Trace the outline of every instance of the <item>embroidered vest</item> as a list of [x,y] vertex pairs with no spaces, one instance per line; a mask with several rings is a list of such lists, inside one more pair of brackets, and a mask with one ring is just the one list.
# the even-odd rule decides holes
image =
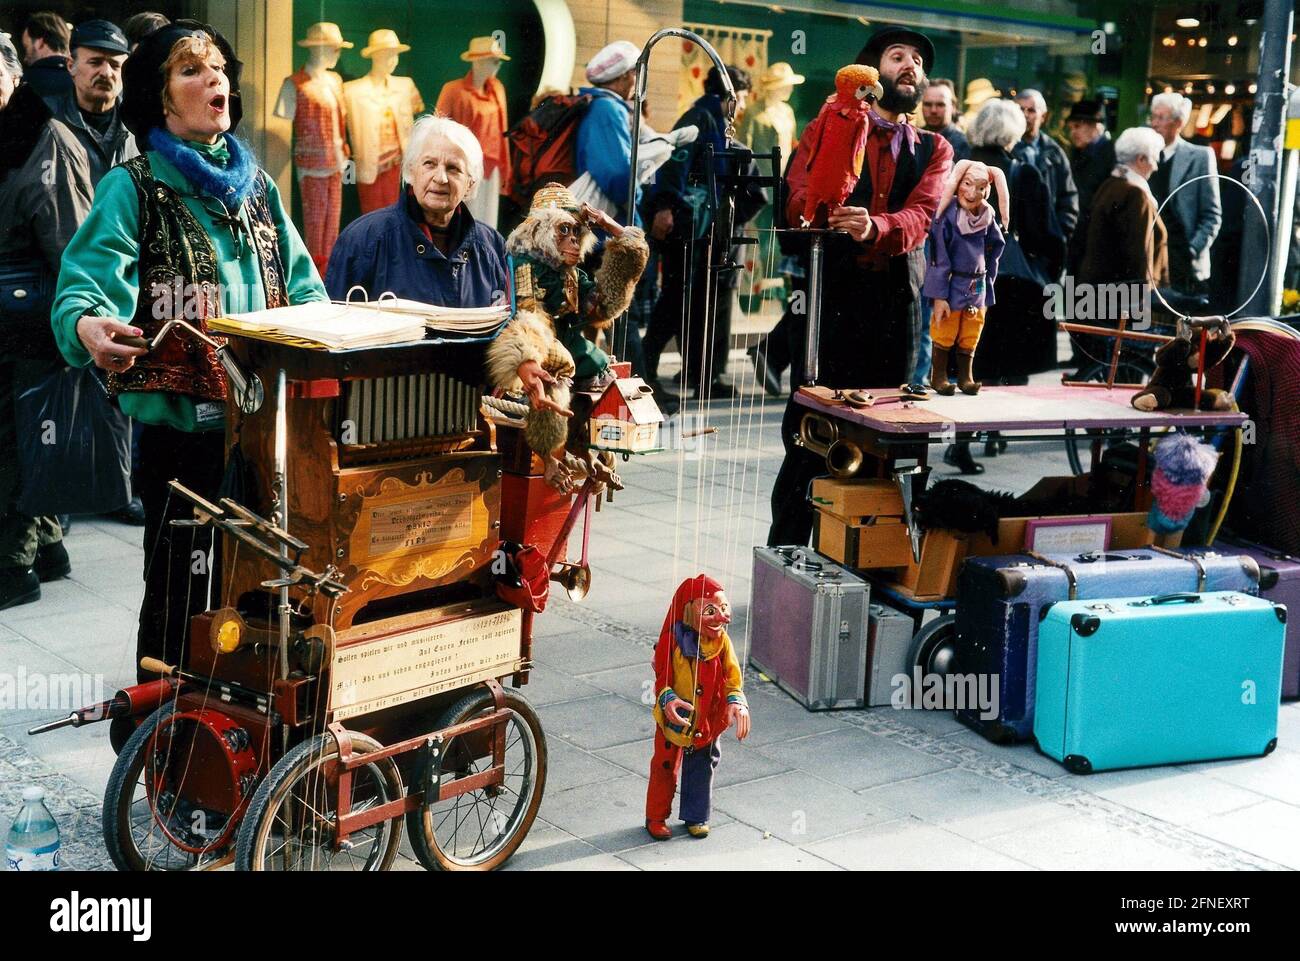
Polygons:
[[[193,291],[201,291],[206,304],[203,313],[214,317],[222,312],[215,253],[207,232],[174,189],[154,177],[146,153],[122,164],[133,180],[139,202],[139,294],[133,322],[150,341],[170,316],[181,317],[206,332],[205,319],[194,317]],[[154,351],[139,358],[129,371],[107,376],[111,395],[127,391],[158,391],[188,395],[201,400],[224,401],[227,396],[226,377],[213,349],[184,331],[169,334]],[[276,226],[268,203],[266,174],[258,169],[255,187],[243,206],[251,226],[267,309],[287,305],[284,270],[280,255]],[[171,310],[156,318],[154,306],[162,301],[154,293],[160,286],[171,290]]]
[[344,124],[342,80],[337,73],[328,70],[320,78],[314,78],[303,68],[291,76],[297,95],[293,124],[294,138],[294,163],[299,170],[340,170],[341,152]]

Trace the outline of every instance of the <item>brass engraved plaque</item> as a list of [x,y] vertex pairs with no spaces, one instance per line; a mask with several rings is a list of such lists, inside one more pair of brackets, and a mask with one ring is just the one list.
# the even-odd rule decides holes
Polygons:
[[374,508],[369,511],[369,536],[366,558],[370,559],[392,555],[400,555],[428,549],[432,547],[451,547],[472,542],[473,510],[477,491],[468,488],[454,493],[416,499]]
[[515,672],[521,665],[522,612],[518,607],[392,634],[338,648],[331,666],[330,707],[335,720],[342,720]]

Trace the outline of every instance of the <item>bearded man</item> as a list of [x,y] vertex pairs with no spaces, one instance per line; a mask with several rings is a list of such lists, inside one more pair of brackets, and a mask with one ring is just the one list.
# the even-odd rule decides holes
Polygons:
[[[916,365],[921,321],[920,293],[925,271],[924,243],[953,161],[953,148],[940,136],[914,128],[908,119],[920,103],[934,55],[933,44],[922,34],[905,28],[887,27],[873,34],[855,61],[878,67],[884,95],[870,114],[865,160],[860,180],[844,205],[830,210],[827,224],[846,233],[830,237],[826,245],[820,325],[819,384],[833,388],[897,389]],[[812,512],[805,497],[812,478],[825,473],[825,463],[794,443],[804,409],[791,398],[782,425],[786,454],[772,493],[773,518],[768,545],[804,545],[812,532]],[[804,203],[811,123],[805,130],[787,173],[787,218],[796,224]],[[797,357],[793,368],[801,376],[804,364]]]

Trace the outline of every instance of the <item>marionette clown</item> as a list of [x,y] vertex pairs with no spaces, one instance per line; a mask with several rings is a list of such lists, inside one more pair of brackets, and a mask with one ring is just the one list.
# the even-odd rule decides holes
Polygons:
[[[938,213],[930,231],[929,258],[922,295],[934,299],[931,319],[932,359],[931,384],[942,395],[953,395],[958,386],[964,394],[975,395],[982,386],[972,378],[973,358],[984,325],[987,307],[994,303],[994,287],[999,259],[1005,246],[1005,238],[988,200],[991,187],[996,184],[1000,223],[1009,222],[1009,196],[1003,171],[976,161],[962,160],[956,164],[942,195]],[[950,355],[955,349],[959,384],[951,384],[947,375]]]
[[[569,424],[560,408],[569,402],[563,383],[567,376],[576,392],[598,390],[614,379],[609,356],[585,333],[606,330],[627,309],[649,256],[643,230],[621,226],[606,214],[578,201],[568,189],[554,182],[537,191],[526,219],[508,237],[506,247],[512,262],[516,315],[488,349],[488,374],[494,387],[545,394],[552,404],[534,405],[527,418],[526,441],[546,462],[548,483],[564,492],[574,483],[571,471],[564,467],[564,444],[581,447],[585,423]],[[592,278],[579,265],[597,246],[593,227],[607,233],[601,264]],[[522,385],[515,371],[529,360],[541,365],[543,376],[531,385]],[[588,464],[599,479],[609,482],[614,475],[588,456]]]
[[655,840],[669,840],[672,830],[667,826],[680,769],[681,785],[680,816],[693,838],[708,836],[713,775],[720,759],[719,737],[734,724],[739,741],[746,738],[750,729],[750,716],[743,688],[743,673],[726,630],[731,619],[730,608],[721,584],[703,574],[683,581],[675,593],[655,650],[654,665],[657,696],[653,710],[656,728],[646,805],[646,829]]

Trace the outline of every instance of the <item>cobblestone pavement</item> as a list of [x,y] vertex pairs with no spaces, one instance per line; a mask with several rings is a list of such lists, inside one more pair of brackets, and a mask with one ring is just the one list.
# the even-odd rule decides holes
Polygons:
[[[596,515],[591,544],[594,589],[581,606],[559,595],[537,622],[536,669],[524,693],[537,706],[549,745],[549,775],[538,821],[509,869],[781,868],[803,870],[919,867],[1025,870],[1053,868],[1300,869],[1300,703],[1282,708],[1278,751],[1268,758],[1073,777],[1029,746],[995,747],[942,713],[882,709],[811,714],[752,670],[746,676],[755,727],[744,745],[725,735],[710,838],[698,842],[681,831],[669,843],[652,843],[641,828],[652,725],[645,695],[652,686],[650,655],[671,593],[681,578],[705,569],[723,581],[737,607],[733,635],[743,657],[746,646],[751,548],[766,539],[769,491],[779,465],[781,404],[748,393],[735,408],[691,409],[693,429],[706,422],[720,431],[694,440],[697,449],[639,459],[620,468],[629,487]],[[133,679],[135,612],[141,596],[139,531],[100,519],[79,519],[68,538],[74,576],[47,586],[42,601],[0,614],[0,673],[75,673],[99,679],[108,693]],[[60,713],[41,705],[0,709],[0,832],[18,809],[22,785],[41,783],[62,830],[65,866],[93,870],[108,868],[98,814],[113,758],[104,724],[29,738],[25,728]],[[1021,492],[1041,476],[1068,473],[1062,443],[1019,444],[987,463],[983,485]],[[419,869],[405,844],[399,868]]]

